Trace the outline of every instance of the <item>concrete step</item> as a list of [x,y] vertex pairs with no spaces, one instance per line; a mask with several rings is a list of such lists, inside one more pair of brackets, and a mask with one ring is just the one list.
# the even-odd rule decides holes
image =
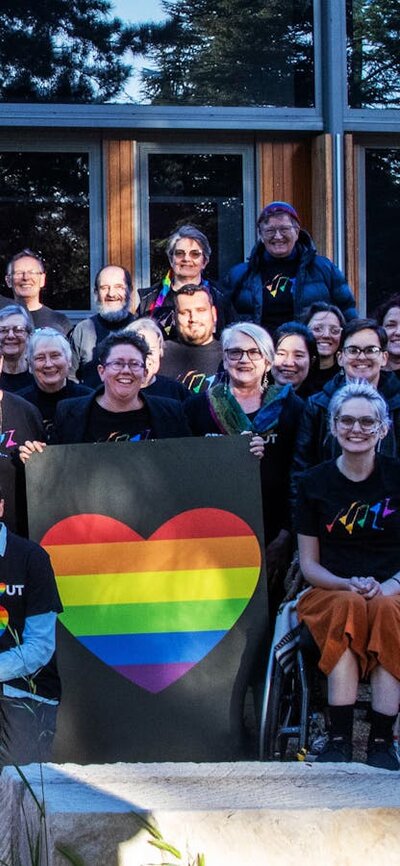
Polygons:
[[[355,763],[342,765],[301,763],[266,764],[254,763],[195,764],[187,763],[88,765],[32,765],[23,769],[27,781],[40,802],[45,798],[48,852],[43,838],[42,866],[64,866],[68,862],[57,850],[58,844],[66,844],[83,859],[84,866],[145,866],[149,864],[178,863],[171,854],[165,857],[148,843],[151,837],[142,820],[156,822],[166,839],[182,852],[181,866],[186,866],[197,853],[204,853],[206,866],[367,866],[397,866],[400,862],[400,774],[371,768]],[[28,788],[14,768],[6,768],[0,778],[0,859],[13,866],[30,866],[27,833],[34,839],[40,831],[40,813]]]

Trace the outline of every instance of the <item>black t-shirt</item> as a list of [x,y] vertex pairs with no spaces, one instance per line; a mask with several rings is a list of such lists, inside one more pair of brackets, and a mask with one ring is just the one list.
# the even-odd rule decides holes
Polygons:
[[372,576],[382,582],[400,570],[400,460],[377,454],[374,471],[365,481],[355,482],[345,477],[338,469],[334,460],[318,465],[300,476],[297,501],[296,528],[298,533],[319,538],[321,564],[334,574],[341,577],[362,576]]
[[209,343],[205,345],[192,345],[180,342],[166,341],[165,350],[161,363],[161,372],[165,375],[182,383],[193,393],[197,394],[207,390],[218,382],[218,373],[222,360],[222,348],[218,340],[214,339]]
[[90,411],[89,417],[84,439],[85,442],[114,442],[143,440],[154,437],[151,427],[151,419],[149,411],[145,405],[141,409],[124,412],[112,412],[101,407],[95,400]]
[[4,521],[8,528],[21,534],[27,534],[26,499],[23,465],[19,458],[19,448],[27,439],[43,441],[44,435],[42,420],[38,410],[20,396],[4,391],[0,405],[1,427],[0,434],[0,485],[2,489],[5,501],[5,514]]
[[45,305],[42,305],[39,309],[35,310],[29,311],[35,326],[35,329],[46,327],[51,327],[56,329],[67,336],[72,329],[73,325],[66,315],[57,311],[53,310]]
[[18,373],[13,374],[6,372],[3,370],[0,376],[0,388],[12,393],[19,393],[34,383],[34,377],[28,370]]
[[[63,610],[49,556],[38,544],[18,537],[8,531],[6,548],[4,556],[0,556],[0,584],[6,588],[0,596],[1,617],[4,624],[8,617],[8,627],[0,628],[0,653],[16,646],[16,640],[21,640],[26,619],[28,617],[51,612],[59,613]],[[60,699],[60,684],[54,654],[51,661],[33,677],[37,694],[46,698]],[[26,692],[28,688],[26,679],[17,677],[7,683]]]
[[54,419],[58,403],[66,399],[88,395],[92,392],[92,388],[67,380],[66,385],[56,392],[46,392],[37,386],[34,379],[32,386],[23,390],[20,395],[26,400],[37,407],[42,415],[46,442],[50,442],[52,435],[54,424]]
[[261,324],[272,334],[278,326],[284,322],[291,321],[294,313],[293,296],[294,283],[298,267],[298,255],[286,258],[263,257],[261,269],[261,276],[263,283],[263,303]]

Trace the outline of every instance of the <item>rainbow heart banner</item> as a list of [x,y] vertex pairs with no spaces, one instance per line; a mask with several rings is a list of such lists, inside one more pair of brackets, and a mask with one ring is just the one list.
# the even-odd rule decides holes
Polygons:
[[124,523],[103,514],[78,514],[59,521],[46,532],[41,541],[51,557],[64,607],[61,622],[83,646],[122,676],[149,692],[158,693],[181,678],[211,652],[237,622],[254,593],[260,575],[261,555],[258,540],[249,525],[235,514],[217,508],[199,508],[182,512],[166,522],[146,540]]
[[33,455],[26,468],[30,538],[44,545],[50,554],[64,608],[57,634],[57,657],[62,685],[54,758],[61,763],[97,763],[121,761],[239,761],[254,754],[244,722],[243,708],[248,687],[262,678],[269,645],[268,605],[261,501],[260,462],[250,454],[247,436],[203,437],[128,443],[75,444],[47,447],[43,454]]

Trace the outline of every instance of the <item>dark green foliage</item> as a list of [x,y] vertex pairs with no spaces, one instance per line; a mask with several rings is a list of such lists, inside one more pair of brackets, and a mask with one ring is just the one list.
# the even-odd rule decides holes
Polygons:
[[252,4],[239,0],[163,0],[163,7],[167,16],[166,23],[144,25],[132,30],[131,44],[134,51],[142,50],[155,64],[155,70],[145,70],[142,76],[144,95],[154,103],[175,103],[221,105],[311,106],[313,102],[313,65],[312,2],[308,0],[253,0]]
[[394,107],[400,107],[400,15],[399,0],[347,0],[348,54],[349,103],[352,108],[377,107]]
[[110,16],[111,3],[107,0],[22,0],[2,0],[0,7],[0,97],[3,101],[24,102],[103,102],[116,97],[121,91],[130,74],[130,67],[121,60],[126,48],[124,26],[120,20]]

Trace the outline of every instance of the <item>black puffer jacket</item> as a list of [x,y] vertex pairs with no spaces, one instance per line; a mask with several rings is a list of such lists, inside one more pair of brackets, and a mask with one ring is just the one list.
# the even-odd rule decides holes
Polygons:
[[[293,315],[296,320],[314,301],[325,301],[340,308],[347,321],[357,316],[354,297],[342,272],[326,257],[318,255],[313,240],[305,230],[301,230],[297,244],[299,262],[293,289]],[[262,242],[258,241],[251,253],[248,261],[234,266],[228,273],[221,286],[227,302],[233,306],[240,320],[250,320],[261,325],[262,318],[263,294],[262,265],[265,248]]]

